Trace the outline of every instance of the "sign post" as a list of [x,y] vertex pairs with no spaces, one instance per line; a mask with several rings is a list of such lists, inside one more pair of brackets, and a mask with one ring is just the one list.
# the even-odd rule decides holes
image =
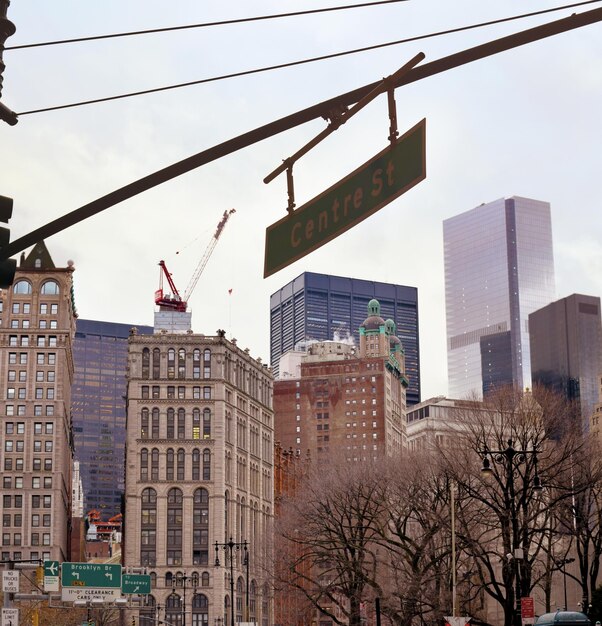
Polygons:
[[535,621],[534,602],[533,597],[522,597],[520,602],[522,623],[524,625],[522,626],[533,625]]
[[2,608],[1,613],[1,626],[19,626],[19,609],[15,608]]
[[55,592],[59,591],[59,576],[60,568],[59,561],[44,561],[44,592]]
[[19,572],[15,570],[7,570],[2,572],[2,591],[6,593],[19,593]]
[[425,144],[425,133],[426,121],[424,119],[393,143],[357,169],[315,198],[267,228],[265,250],[264,278],[273,274],[328,242],[368,217],[426,178]]
[[111,601],[121,597],[121,565],[115,564],[81,563],[63,563],[61,568],[62,600],[67,601],[84,600],[89,601],[97,599]]
[[140,594],[145,595],[151,593],[151,579],[150,575],[127,574],[123,574],[121,585],[122,594]]

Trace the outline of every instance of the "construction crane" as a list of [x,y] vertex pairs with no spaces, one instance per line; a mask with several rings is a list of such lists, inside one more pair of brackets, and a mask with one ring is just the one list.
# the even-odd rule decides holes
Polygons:
[[[159,261],[160,271],[160,283],[159,288],[155,293],[155,304],[159,306],[161,310],[173,310],[179,312],[186,312],[187,308],[188,302],[209,259],[220,237],[227,222],[232,214],[236,212],[233,208],[224,212],[208,245],[198,265],[191,278],[183,296],[182,297],[178,291],[164,260]],[[165,276],[171,292],[167,294],[164,293],[163,286],[163,280]]]

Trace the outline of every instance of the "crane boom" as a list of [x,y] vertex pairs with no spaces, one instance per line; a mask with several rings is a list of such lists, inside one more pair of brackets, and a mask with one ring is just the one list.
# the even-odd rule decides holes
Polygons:
[[216,228],[216,230],[206,250],[190,280],[184,294],[184,301],[187,302],[191,296],[204,269],[218,241],[227,222],[232,214],[236,212],[234,208],[233,208],[228,211],[224,211],[223,215]]
[[[160,284],[159,288],[155,293],[155,304],[159,306],[161,310],[167,310],[171,309],[180,312],[186,312],[188,301],[213,251],[230,216],[236,211],[233,208],[228,211],[224,211],[223,215],[195,271],[183,296],[180,295],[170,273],[167,268],[165,263],[162,259],[159,264],[160,268]],[[165,294],[163,290],[163,280],[164,276],[167,281],[171,290],[171,294]]]

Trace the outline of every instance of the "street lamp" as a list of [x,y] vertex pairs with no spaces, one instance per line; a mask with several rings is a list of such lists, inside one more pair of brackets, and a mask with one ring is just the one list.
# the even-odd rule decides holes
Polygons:
[[183,614],[182,626],[186,626],[186,589],[187,581],[191,580],[191,585],[194,591],[197,589],[198,583],[198,576],[195,575],[189,576],[185,573],[182,575],[176,575],[172,580],[172,588],[175,590],[176,587],[183,586],[183,593],[182,616]]
[[503,450],[491,450],[485,446],[485,450],[478,451],[483,455],[481,473],[484,478],[490,478],[494,473],[489,456],[497,464],[504,468],[508,489],[511,513],[512,548],[513,552],[507,556],[513,558],[516,564],[515,574],[515,626],[521,626],[522,621],[520,605],[521,599],[520,561],[524,557],[520,547],[516,504],[515,499],[514,473],[521,464],[525,462],[528,454],[533,455],[534,469],[534,474],[532,482],[532,489],[537,492],[542,490],[541,480],[538,474],[537,461],[538,450],[518,450],[513,447],[513,439],[507,439],[507,447]]
[[573,563],[576,560],[573,558],[566,558],[556,561],[555,563],[558,568],[562,568],[563,576],[564,601],[564,610],[567,611],[568,609],[567,595],[566,572],[566,565]]
[[[234,617],[235,606],[234,591],[234,573],[233,569],[234,565],[234,553],[240,550],[244,550],[244,555],[243,564],[246,560],[247,568],[248,568],[248,546],[247,541],[241,542],[234,542],[231,536],[228,542],[221,543],[215,542],[215,566],[220,567],[219,554],[219,550],[221,547],[224,551],[226,556],[226,563],[229,558],[230,572],[231,610],[231,626],[234,626],[235,622]],[[248,569],[247,570],[247,578],[248,576]]]

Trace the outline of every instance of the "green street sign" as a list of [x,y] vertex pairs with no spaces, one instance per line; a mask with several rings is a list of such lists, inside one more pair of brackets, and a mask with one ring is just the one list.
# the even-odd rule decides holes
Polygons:
[[150,575],[128,574],[123,574],[121,585],[122,594],[151,594],[151,579]]
[[44,577],[59,577],[60,568],[59,561],[53,561],[45,560],[44,563]]
[[88,588],[94,588],[98,589],[107,588],[120,588],[121,584],[121,565],[117,564],[85,563],[63,563],[61,570],[61,582],[63,587]]
[[395,142],[343,179],[335,184],[318,196],[266,229],[264,277],[271,275],[335,238],[374,213],[426,178],[425,135],[426,120],[423,119]]

